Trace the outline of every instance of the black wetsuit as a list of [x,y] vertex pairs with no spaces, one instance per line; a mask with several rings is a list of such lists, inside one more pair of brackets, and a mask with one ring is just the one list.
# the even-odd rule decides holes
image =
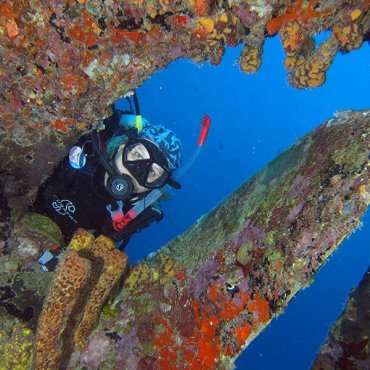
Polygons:
[[[93,232],[96,236],[103,234],[115,240],[122,251],[132,234],[146,227],[152,222],[161,220],[163,216],[161,209],[154,206],[149,206],[129,224],[122,231],[113,221],[112,212],[116,211],[116,217],[124,214],[129,211],[138,200],[144,197],[147,193],[141,194],[139,199],[136,194],[121,203],[110,195],[104,187],[104,169],[95,156],[88,156],[86,165],[82,169],[76,170],[70,166],[68,156],[58,166],[51,177],[40,187],[37,198],[30,211],[39,213],[50,218],[59,225],[65,238],[65,243],[69,242],[74,232],[80,227]],[[79,142],[86,141],[83,137]],[[123,206],[120,214],[120,206]]]

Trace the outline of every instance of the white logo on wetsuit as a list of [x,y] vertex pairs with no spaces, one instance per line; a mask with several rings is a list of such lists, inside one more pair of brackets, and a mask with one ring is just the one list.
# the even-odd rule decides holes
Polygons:
[[53,208],[60,214],[63,215],[69,215],[69,213],[74,213],[75,211],[75,207],[71,201],[67,200],[59,200],[58,198],[58,200],[52,203]]
[[119,192],[123,190],[124,186],[122,184],[118,184],[116,187],[116,190]]

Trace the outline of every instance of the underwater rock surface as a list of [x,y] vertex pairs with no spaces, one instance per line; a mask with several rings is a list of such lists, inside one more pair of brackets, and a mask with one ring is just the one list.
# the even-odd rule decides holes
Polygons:
[[370,348],[369,344],[370,338],[370,267],[358,287],[351,293],[347,301],[346,306],[342,314],[332,328],[328,338],[322,347],[311,369],[314,370],[334,370],[357,369],[370,369]]
[[[234,360],[274,317],[281,313],[294,295],[313,281],[314,274],[347,235],[354,231],[360,224],[360,219],[370,201],[369,160],[370,128],[370,111],[344,111],[299,140],[184,233],[131,269],[122,281],[123,287],[116,296],[112,296],[103,308],[97,328],[84,341],[81,349],[65,347],[62,356],[70,369],[86,368],[91,369],[117,368],[132,369],[225,369],[231,367]],[[34,360],[36,323],[47,286],[54,274],[40,273],[34,262],[22,263],[14,257],[10,256],[2,261],[0,275],[2,302],[0,309],[0,367],[31,369]],[[50,298],[46,300],[48,309],[56,309],[62,317],[68,317],[68,312],[76,312],[72,319],[79,323],[80,317],[92,302],[102,302],[101,288],[91,290],[97,294],[81,299],[81,294],[69,297],[68,305]],[[34,305],[33,314],[21,316],[24,303],[30,306]],[[59,274],[59,281],[53,280],[53,290],[65,286]],[[78,269],[71,269],[74,275],[65,279],[79,279]],[[83,241],[77,234],[73,248],[79,250],[78,240]],[[57,343],[59,339],[50,337],[47,344]],[[33,297],[32,303],[19,297]],[[104,294],[113,287],[107,285]]]
[[[17,217],[34,195],[36,189],[66,152],[66,145],[73,142],[80,133],[90,125],[95,126],[109,115],[111,104],[128,91],[139,86],[155,72],[178,58],[190,58],[197,62],[209,61],[216,66],[221,62],[225,46],[235,46],[242,43],[243,49],[239,61],[240,69],[246,73],[256,72],[261,64],[264,38],[279,34],[286,56],[285,66],[289,73],[289,83],[298,88],[315,87],[324,83],[327,70],[337,52],[346,53],[358,48],[370,37],[369,0],[344,0],[336,1],[298,0],[289,2],[281,0],[237,0],[233,1],[183,0],[174,1],[158,0],[113,1],[81,0],[75,1],[5,0],[0,2],[0,54],[2,62],[0,66],[0,190],[0,202],[3,213],[0,217],[0,240],[5,240],[9,235],[10,216]],[[331,36],[316,49],[312,35],[327,30],[331,30]]]

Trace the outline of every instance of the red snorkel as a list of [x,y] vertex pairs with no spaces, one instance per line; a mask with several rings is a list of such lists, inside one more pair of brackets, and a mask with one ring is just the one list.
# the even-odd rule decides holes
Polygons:
[[206,114],[204,114],[201,122],[201,126],[202,126],[198,139],[198,144],[199,146],[203,146],[207,137],[211,123],[211,121],[210,117]]

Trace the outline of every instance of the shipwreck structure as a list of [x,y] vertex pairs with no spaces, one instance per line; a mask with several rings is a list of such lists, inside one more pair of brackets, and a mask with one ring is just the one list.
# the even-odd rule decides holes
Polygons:
[[[200,220],[190,229],[133,268],[120,281],[124,284],[116,295],[104,306],[97,329],[93,330],[103,302],[120,277],[110,275],[109,263],[120,263],[117,257],[109,259],[112,247],[106,237],[95,239],[82,229],[75,235],[46,295],[48,282],[41,284],[39,268],[31,265],[23,266],[15,256],[7,256],[0,274],[3,304],[8,314],[2,313],[3,328],[1,334],[0,352],[7,367],[12,368],[22,360],[24,368],[58,368],[61,362],[69,368],[100,368],[103,364],[109,368],[195,368],[229,368],[234,359],[243,349],[285,306],[296,293],[311,282],[316,271],[346,236],[360,224],[360,218],[370,201],[369,190],[369,149],[370,111],[343,111],[292,146]],[[59,329],[50,328],[45,317],[53,317]],[[107,247],[107,259],[98,253]],[[24,314],[31,311],[35,314],[27,319]],[[44,299],[44,304],[39,321],[40,306]],[[95,273],[89,266],[95,262]],[[42,351],[48,348],[48,356]],[[32,303],[26,297],[33,297]]]
[[321,348],[319,353],[312,367],[312,370],[342,370],[350,368],[359,369],[369,367],[370,361],[370,349],[369,345],[370,331],[370,309],[369,305],[370,297],[370,269],[368,269],[358,287],[352,291],[347,301],[346,306],[342,314],[332,328],[328,338]]
[[[178,58],[190,58],[197,62],[209,61],[216,66],[221,62],[225,46],[244,45],[239,61],[241,72],[254,73],[262,63],[263,44],[266,37],[279,36],[286,55],[285,65],[291,85],[300,89],[322,85],[335,54],[356,49],[370,39],[369,0],[290,0],[236,0],[122,1],[68,0],[54,1],[2,0],[0,4],[0,208],[0,367],[25,369],[69,367],[149,369],[164,368],[228,368],[238,354],[285,306],[296,293],[312,281],[315,272],[342,240],[358,226],[369,202],[369,145],[370,111],[342,112],[296,143],[186,232],[122,276],[126,261],[117,257],[109,240],[103,237],[95,239],[83,230],[77,233],[55,275],[42,273],[36,265],[25,263],[6,246],[15,222],[33,198],[38,187],[66,153],[66,147],[90,126],[94,127],[110,114],[110,104],[128,91],[137,87],[155,72]],[[315,45],[312,35],[321,31],[330,31],[330,36],[320,45]],[[51,331],[46,320],[52,315],[56,326]],[[113,264],[118,264],[119,275],[110,274]],[[103,307],[110,291],[119,287]],[[98,267],[98,274],[91,269],[92,262]],[[102,247],[108,252],[103,256],[98,253]]]
[[[178,58],[190,58],[197,62],[209,61],[216,66],[221,62],[225,46],[244,45],[239,61],[240,69],[247,74],[257,71],[262,61],[263,44],[266,37],[279,35],[286,55],[285,65],[291,85],[300,88],[320,86],[325,80],[325,74],[336,54],[359,48],[369,37],[369,0],[320,1],[316,0],[241,0],[229,1],[207,0],[152,1],[146,0],[124,1],[71,0],[53,1],[3,0],[0,4],[0,52],[1,58],[0,75],[1,95],[0,114],[0,179],[2,214],[0,220],[0,232],[4,241],[9,235],[10,219],[16,217],[34,196],[35,190],[51,171],[60,158],[66,154],[66,144],[73,142],[79,134],[90,125],[95,126],[110,113],[109,105],[129,90],[137,87],[155,72]],[[331,36],[316,48],[312,35],[325,30],[331,30]]]

